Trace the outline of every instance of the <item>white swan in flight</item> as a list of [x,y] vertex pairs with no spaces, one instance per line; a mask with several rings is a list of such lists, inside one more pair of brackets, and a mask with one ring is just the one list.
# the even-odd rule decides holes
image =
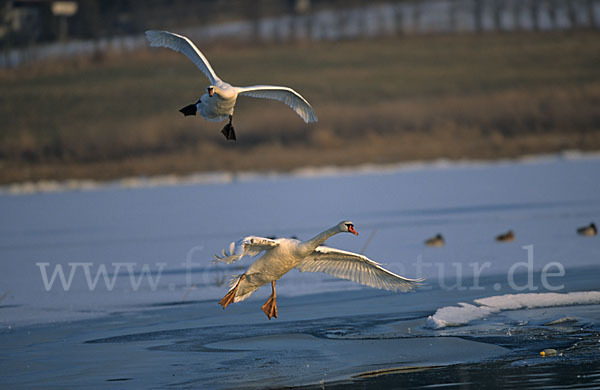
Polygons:
[[229,118],[229,122],[221,131],[228,140],[235,140],[236,136],[232,124],[234,106],[239,95],[278,100],[288,105],[307,123],[314,122],[318,120],[310,104],[298,93],[289,87],[265,85],[257,85],[246,87],[235,87],[225,82],[218,77],[204,55],[187,37],[166,31],[149,30],[145,34],[152,47],[165,47],[184,54],[211,80],[206,92],[195,104],[191,104],[179,110],[186,116],[199,114],[206,119],[219,122]]
[[408,279],[388,271],[372,260],[362,255],[325,246],[321,246],[328,238],[338,233],[347,232],[358,235],[351,221],[343,221],[304,242],[286,238],[272,239],[254,236],[245,237],[236,243],[232,242],[227,250],[223,250],[222,257],[216,256],[216,262],[234,263],[246,255],[253,256],[265,251],[265,254],[253,263],[244,274],[234,277],[230,283],[230,290],[219,303],[224,309],[231,303],[245,300],[258,288],[270,282],[272,287],[272,295],[261,308],[270,320],[273,317],[277,318],[277,312],[275,282],[294,267],[303,272],[323,272],[339,278],[347,279],[365,285],[382,289],[407,292],[421,285],[422,279]]

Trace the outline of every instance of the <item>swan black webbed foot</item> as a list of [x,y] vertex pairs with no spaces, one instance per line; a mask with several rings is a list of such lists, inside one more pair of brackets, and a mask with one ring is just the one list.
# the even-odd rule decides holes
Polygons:
[[196,104],[192,104],[188,105],[179,110],[184,116],[187,116],[196,115],[197,109]]
[[230,114],[229,119],[229,123],[225,125],[221,132],[225,137],[227,140],[231,140],[235,141],[236,139],[234,128],[232,124],[232,118],[233,118]]
[[195,104],[191,104],[186,106],[179,110],[185,116],[187,116],[196,115],[197,109],[197,104],[201,103],[201,100],[198,100]]

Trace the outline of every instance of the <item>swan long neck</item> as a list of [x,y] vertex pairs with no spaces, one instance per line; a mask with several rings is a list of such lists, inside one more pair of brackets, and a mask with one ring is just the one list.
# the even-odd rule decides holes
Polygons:
[[326,240],[336,234],[340,233],[338,226],[334,226],[318,234],[314,237],[307,241],[301,244],[302,250],[310,253],[315,250],[318,246],[322,245]]

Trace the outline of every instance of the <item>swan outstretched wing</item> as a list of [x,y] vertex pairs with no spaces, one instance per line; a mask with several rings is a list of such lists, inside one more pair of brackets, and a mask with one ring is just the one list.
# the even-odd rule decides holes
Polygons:
[[214,263],[220,262],[224,262],[228,264],[238,261],[245,255],[254,256],[260,253],[260,252],[268,250],[278,246],[279,245],[278,241],[267,238],[255,236],[248,236],[236,242],[231,242],[228,248],[222,250],[222,256],[215,255]]
[[150,30],[145,32],[147,39],[152,47],[165,47],[184,54],[209,78],[211,84],[215,84],[217,80],[220,80],[214,71],[206,58],[198,48],[194,44],[191,40],[184,36],[166,31]]
[[307,123],[312,122],[316,122],[318,119],[311,106],[302,96],[291,88],[279,86],[261,85],[254,85],[256,86],[244,87],[238,87],[237,90],[239,95],[248,96],[258,98],[264,98],[276,100],[283,102],[291,108]]
[[379,264],[363,255],[323,246],[319,246],[296,267],[303,272],[323,272],[336,277],[349,280],[372,287],[388,290],[406,292],[414,289],[420,286],[423,279],[409,279],[395,274],[385,269]]

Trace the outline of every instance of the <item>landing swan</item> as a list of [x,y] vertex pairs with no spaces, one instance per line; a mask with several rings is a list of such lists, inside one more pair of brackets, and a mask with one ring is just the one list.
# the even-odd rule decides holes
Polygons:
[[220,132],[229,140],[236,140],[234,129],[232,125],[234,106],[239,95],[277,100],[283,102],[293,109],[306,123],[314,122],[318,120],[309,103],[299,94],[291,88],[281,86],[259,85],[244,87],[235,87],[225,82],[218,77],[204,55],[187,37],[166,31],[148,30],[145,34],[152,47],[165,47],[184,54],[207,76],[211,83],[207,88],[207,92],[195,104],[191,104],[179,110],[186,116],[198,113],[205,119],[219,122],[229,118],[229,122]]
[[227,250],[223,250],[222,256],[216,256],[215,262],[233,263],[245,256],[255,256],[262,252],[266,253],[251,265],[245,273],[232,279],[230,283],[230,290],[219,303],[225,309],[230,303],[244,301],[258,288],[270,282],[272,287],[272,295],[261,308],[270,320],[273,317],[277,318],[277,312],[275,282],[294,267],[303,272],[323,272],[339,278],[351,280],[369,286],[389,290],[406,292],[414,289],[420,285],[423,279],[408,279],[395,274],[383,268],[377,263],[363,255],[324,246],[321,246],[328,238],[338,233],[347,232],[358,235],[351,221],[343,221],[320,233],[308,241],[302,242],[298,240],[285,238],[271,239],[255,236],[247,236],[236,243],[232,242]]

